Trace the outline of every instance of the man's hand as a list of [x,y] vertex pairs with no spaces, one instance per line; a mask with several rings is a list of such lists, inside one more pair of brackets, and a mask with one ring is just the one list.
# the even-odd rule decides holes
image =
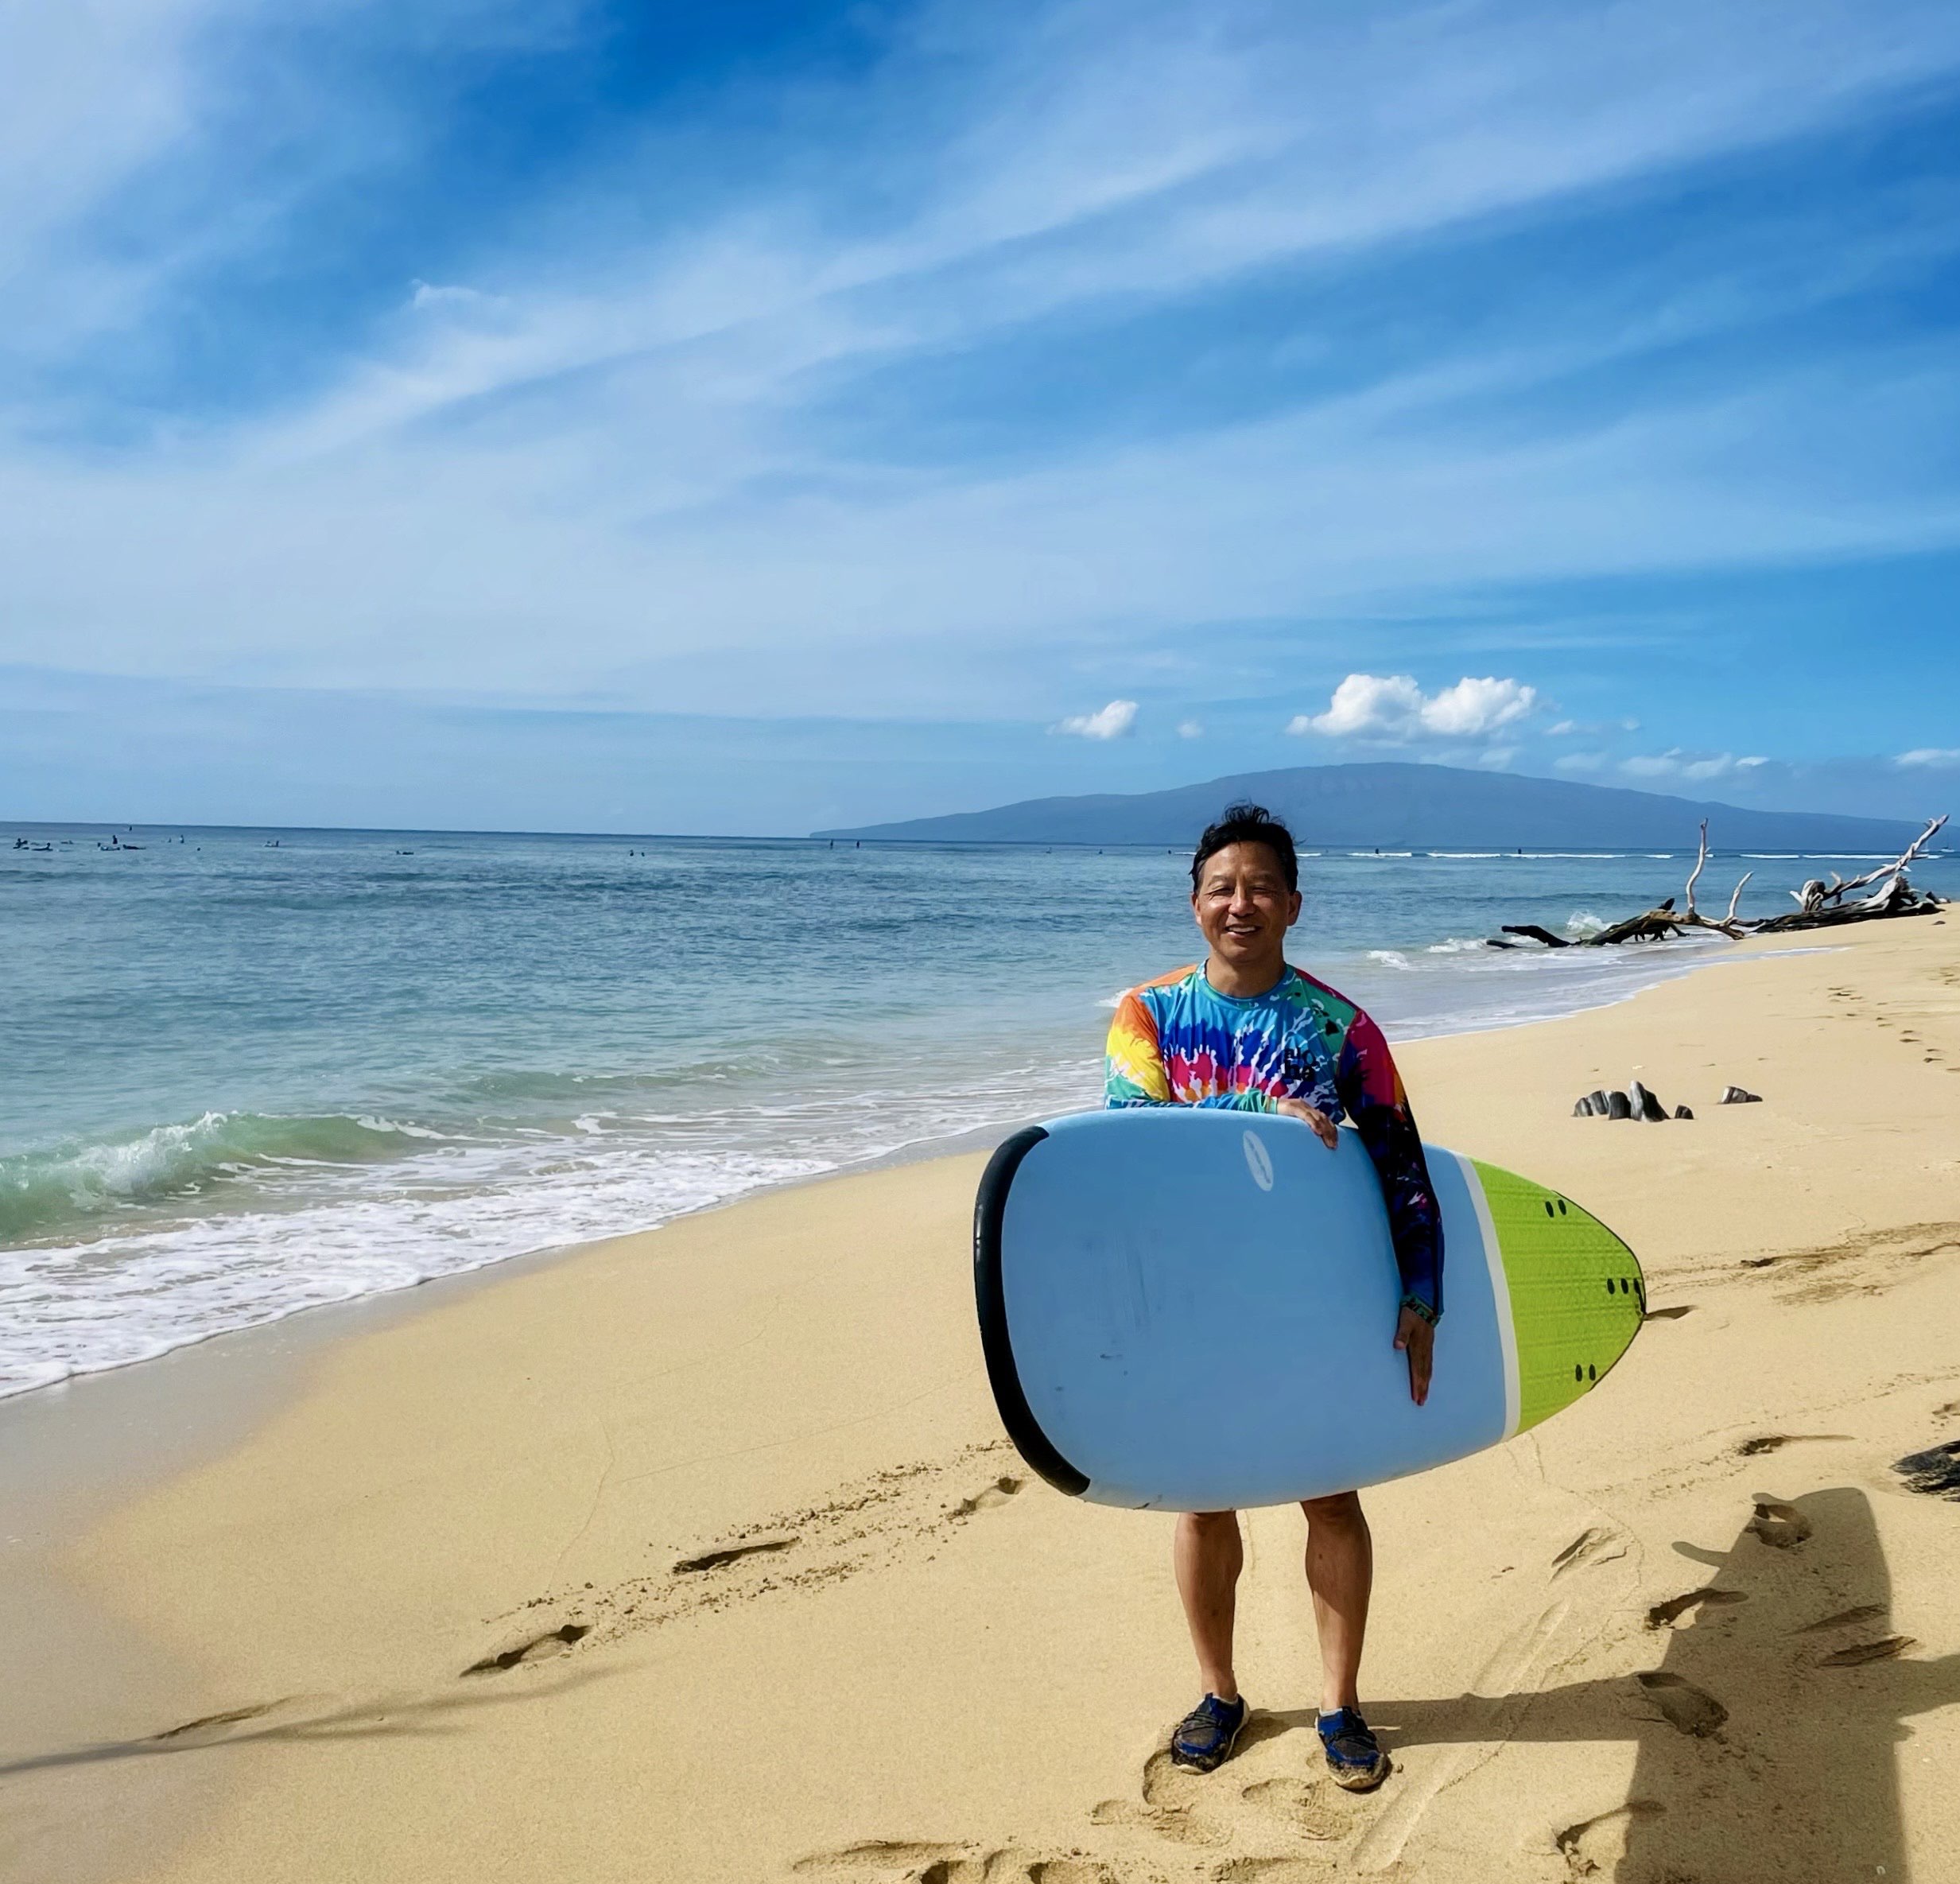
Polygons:
[[1435,1330],[1433,1326],[1409,1307],[1401,1307],[1394,1343],[1395,1350],[1407,1351],[1411,1397],[1419,1406],[1426,1403],[1431,1378]]
[[1275,1109],[1279,1114],[1300,1121],[1310,1127],[1329,1150],[1335,1148],[1337,1143],[1337,1128],[1325,1113],[1302,1101],[1292,1098],[1283,1098],[1275,1102]]

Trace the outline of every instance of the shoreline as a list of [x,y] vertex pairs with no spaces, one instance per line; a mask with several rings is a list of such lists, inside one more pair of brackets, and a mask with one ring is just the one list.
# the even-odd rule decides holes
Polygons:
[[[36,1882],[371,1874],[415,1879],[481,1875],[482,1840],[536,1785],[567,1789],[606,1830],[588,1836],[568,1819],[534,1833],[548,1855],[527,1876],[776,1876],[801,1853],[843,1853],[861,1836],[1018,1842],[1166,1872],[1121,1769],[1189,1697],[1161,1536],[999,1477],[1024,1470],[1002,1449],[972,1346],[964,1256],[976,1152],[826,1175],[688,1216],[657,1230],[526,1256],[79,1377],[0,1404],[0,1431],[96,1438],[87,1498],[49,1489],[39,1445],[0,1447],[41,1506],[7,1555],[41,1575],[10,1707],[8,1758],[95,1743],[97,1758],[6,1775],[39,1858]],[[1640,1250],[1659,1306],[1689,1312],[1648,1331],[1631,1358],[1639,1379],[1535,1435],[1419,1481],[1383,1488],[1369,1501],[1385,1545],[1371,1692],[1501,1694],[1576,1657],[1656,1653],[1671,1637],[1641,1629],[1684,1572],[1667,1539],[1723,1535],[1733,1478],[1803,1497],[1807,1473],[1841,1482],[1849,1442],[1811,1440],[1745,1466],[1681,1464],[1770,1429],[1857,1436],[1875,1477],[1940,1404],[1960,1405],[1960,1366],[1938,1361],[1939,1303],[1960,1310],[1960,1245],[1931,1242],[1959,1164],[1960,1027],[1936,1004],[1959,985],[1949,930],[1717,954],[1748,973],[1741,987],[1678,975],[1630,999],[1556,1019],[1398,1046],[1426,1136],[1531,1173],[1595,1206]],[[1512,1846],[1473,1841],[1475,1863],[1428,1848],[1422,1814],[1442,1785],[1469,1810],[1476,1769],[1457,1769],[1453,1742],[1395,1748],[1409,1783],[1341,1822],[1337,1848],[1364,1869],[1393,1843],[1420,1878],[1490,1875]],[[1946,1506],[1900,1495],[1878,1508],[1913,1666],[1960,1649],[1953,1603],[1923,1571]],[[1521,1661],[1499,1653],[1522,1614],[1491,1590],[1589,1527],[1654,1537],[1557,1573],[1567,1618]],[[1246,1618],[1248,1657],[1302,1653],[1283,1513],[1256,1513]],[[1620,1133],[1566,1115],[1577,1092],[1633,1069],[1694,1124]],[[1030,1772],[1008,1724],[1049,1666],[1090,1731]],[[717,1573],[708,1607],[666,1565],[682,1552],[786,1524],[798,1541]],[[845,1716],[918,1723],[902,1746],[869,1748],[862,1772],[799,1764]],[[673,1748],[650,1770],[632,1754],[688,1696],[728,1696],[710,1749]],[[1411,1661],[1407,1605],[1430,1579],[1461,1615],[1465,1641]],[[472,1657],[515,1648],[533,1624],[576,1623],[591,1638],[520,1657],[497,1687],[456,1681]],[[1745,1295],[1762,1259],[1849,1279],[1814,1305]],[[1947,1822],[1913,1792],[1878,1841],[1902,1869],[1916,1839]],[[1474,1541],[1426,1543],[1430,1521],[1495,1496]],[[1577,1790],[1610,1815],[1634,1781],[1610,1761]],[[431,1819],[442,1850],[413,1830],[417,1812],[452,1793],[477,1810]],[[1643,1409],[1638,1458],[1616,1439],[1608,1408]],[[1714,1090],[1733,1078],[1767,1104],[1712,1112]],[[390,1719],[449,1723],[431,1739],[351,1725]],[[99,1822],[104,1785],[137,1793],[115,1825]],[[1943,1759],[1960,1749],[1960,1711],[1927,1746]],[[902,1874],[838,1856],[835,1870],[871,1880]],[[716,1822],[712,1802],[743,1797],[739,1825]],[[1286,1688],[1263,1672],[1255,1697],[1280,1705]]]
[[[76,1369],[66,1375],[0,1392],[0,1443],[5,1440],[10,1406],[38,1396],[60,1392],[79,1381],[150,1365],[196,1348],[278,1329],[296,1319],[359,1310],[364,1304],[417,1295],[429,1288],[538,1261],[558,1260],[619,1237],[648,1234],[702,1213],[730,1208],[754,1198],[848,1176],[947,1156],[992,1143],[1049,1113],[1030,1113],[914,1140],[815,1172],[770,1180],[668,1216],[483,1259],[464,1268],[326,1302],[302,1303],[238,1326],[213,1330],[130,1358]],[[1397,1051],[1435,1039],[1479,1037],[1558,1021],[1624,1004],[1646,990],[1747,954],[1747,942],[1741,945],[1699,941],[1664,944],[1632,954],[1610,972],[1627,973],[1632,985],[1589,989],[1581,1003],[1519,1016],[1475,1016],[1467,1023],[1389,1035]],[[1607,958],[1619,965],[1621,951]]]

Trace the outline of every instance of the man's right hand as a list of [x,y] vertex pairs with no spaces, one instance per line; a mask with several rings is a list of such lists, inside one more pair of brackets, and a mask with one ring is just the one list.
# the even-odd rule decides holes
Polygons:
[[1310,1127],[1329,1149],[1336,1148],[1338,1136],[1337,1126],[1324,1113],[1302,1101],[1283,1097],[1275,1103],[1275,1109],[1279,1114],[1300,1121]]

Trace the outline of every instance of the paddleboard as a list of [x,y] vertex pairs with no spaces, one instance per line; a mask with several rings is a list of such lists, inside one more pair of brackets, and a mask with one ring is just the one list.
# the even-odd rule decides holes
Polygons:
[[1502,1442],[1589,1394],[1628,1347],[1645,1312],[1644,1277],[1632,1251],[1599,1220],[1553,1189],[1436,1146],[1424,1146],[1445,1232],[1444,1303],[1427,1404],[1412,1403],[1405,1356],[1391,1347],[1402,1289],[1372,1160],[1351,1129],[1329,1150],[1305,1124],[1278,1115],[1166,1106],[1082,1113],[1022,1130],[999,1147],[982,1179],[976,1213],[976,1294],[988,1373],[1006,1430],[1030,1467],[1062,1491],[1127,1508],[1210,1510],[1271,1505],[1353,1489],[1429,1469]]

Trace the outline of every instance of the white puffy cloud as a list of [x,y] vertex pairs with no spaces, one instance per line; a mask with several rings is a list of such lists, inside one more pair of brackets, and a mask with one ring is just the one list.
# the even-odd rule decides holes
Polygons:
[[1960,748],[1917,748],[1899,755],[1894,763],[1900,767],[1934,769],[1960,768]]
[[1112,701],[1095,713],[1065,717],[1055,728],[1058,732],[1098,740],[1114,740],[1131,732],[1139,709],[1137,701],[1120,699]]
[[1317,716],[1298,715],[1288,724],[1287,733],[1297,736],[1313,732],[1331,737],[1372,736],[1384,738],[1404,737],[1418,721],[1424,698],[1415,679],[1407,676],[1380,677],[1359,673],[1349,674],[1334,690],[1328,710]]
[[1194,740],[1203,736],[1205,731],[1203,724],[1196,720],[1193,719],[1181,722],[1177,728],[1178,737],[1186,740]]
[[1595,751],[1582,751],[1562,754],[1554,761],[1554,769],[1573,772],[1591,772],[1603,769],[1608,762],[1607,754]]
[[1536,690],[1515,679],[1465,677],[1426,701],[1420,711],[1422,724],[1429,731],[1451,736],[1481,736],[1523,718],[1531,712],[1537,699]]
[[1527,716],[1537,701],[1536,689],[1512,678],[1465,677],[1431,695],[1425,695],[1412,676],[1349,674],[1335,689],[1326,711],[1318,715],[1296,715],[1286,728],[1290,734],[1403,741],[1424,737],[1476,738],[1487,736]]
[[1739,757],[1729,753],[1694,757],[1677,747],[1659,754],[1633,756],[1620,762],[1622,771],[1633,777],[1673,778],[1702,782],[1749,771],[1771,763],[1762,755]]

